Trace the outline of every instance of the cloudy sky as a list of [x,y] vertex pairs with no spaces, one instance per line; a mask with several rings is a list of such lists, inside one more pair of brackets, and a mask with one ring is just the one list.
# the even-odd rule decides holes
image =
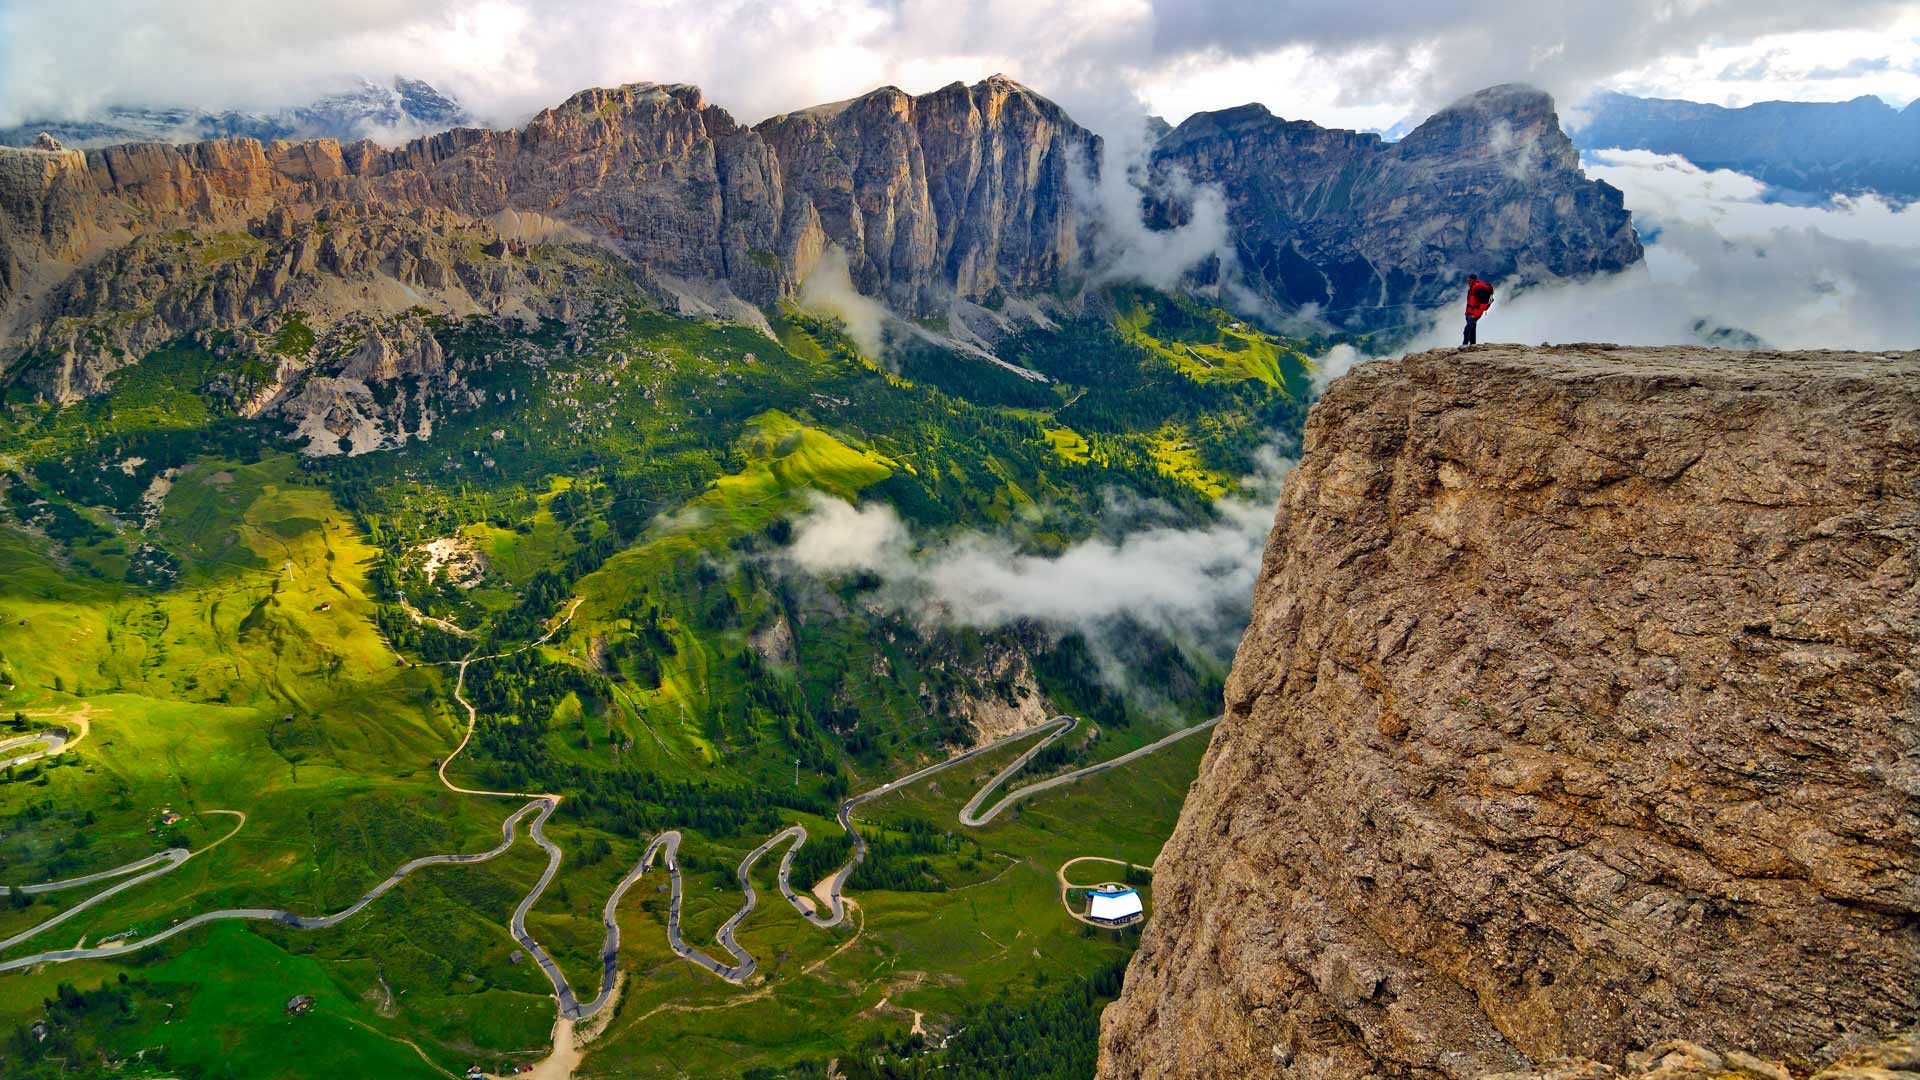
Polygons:
[[1169,0],[315,0],[299,4],[233,0],[0,0],[0,123],[79,112],[105,102],[265,108],[305,100],[357,75],[415,74],[455,92],[489,122],[513,123],[585,86],[643,80],[695,82],[745,121],[892,83],[917,92],[1001,70],[1054,97],[1096,129],[1145,109],[1177,121],[1190,112],[1260,100],[1280,114],[1345,126],[1388,127],[1480,86],[1511,80],[1536,82],[1570,102],[1597,85],[1732,104],[1769,98],[1834,99],[1874,93],[1902,105],[1920,95],[1920,4],[1906,0]]

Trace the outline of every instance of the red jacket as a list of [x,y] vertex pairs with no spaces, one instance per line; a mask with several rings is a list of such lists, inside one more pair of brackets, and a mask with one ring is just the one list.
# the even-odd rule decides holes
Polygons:
[[1466,317],[1470,319],[1477,319],[1483,316],[1490,306],[1493,298],[1493,288],[1489,283],[1472,276],[1470,279],[1465,311]]

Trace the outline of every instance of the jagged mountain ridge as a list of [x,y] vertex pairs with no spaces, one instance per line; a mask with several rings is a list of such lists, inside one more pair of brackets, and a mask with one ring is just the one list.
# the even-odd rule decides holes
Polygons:
[[271,111],[209,110],[187,107],[109,106],[87,116],[35,118],[0,130],[0,146],[29,147],[44,132],[69,147],[90,148],[137,142],[189,143],[224,138],[251,138],[259,140],[327,138],[348,141],[374,136],[411,137],[469,123],[471,118],[460,102],[424,81],[397,75],[386,85],[361,78],[351,89],[324,96],[305,104]]
[[1864,96],[1843,102],[1762,102],[1736,108],[1671,99],[1642,98],[1614,92],[1597,93],[1582,107],[1583,121],[1573,131],[1573,140],[1582,150],[1637,149],[1682,156],[1703,169],[1727,169],[1750,175],[1776,187],[1823,195],[1876,193],[1901,204],[1920,198],[1920,100],[1898,110],[1876,97]]
[[[361,217],[446,209],[473,219],[531,215],[549,236],[604,245],[627,257],[657,290],[726,314],[732,295],[763,306],[791,293],[832,243],[850,252],[855,286],[915,313],[933,312],[945,297],[984,298],[1009,290],[1049,289],[1074,258],[1067,180],[1068,161],[1097,153],[1097,140],[1048,101],[1003,77],[912,99],[888,89],[867,95],[824,124],[779,117],[761,126],[803,161],[810,142],[823,144],[810,174],[787,177],[768,137],[736,123],[693,87],[646,84],[582,92],[516,130],[453,129],[389,151],[367,142],[219,140],[180,147],[145,144],[90,150],[0,150],[0,328],[14,348],[111,368],[114,355],[93,355],[71,317],[108,314],[104,291],[75,291],[70,274],[139,235],[185,229],[255,231],[266,212],[284,207],[303,220],[326,207],[347,207]],[[273,269],[261,264],[254,285],[272,279]],[[1010,223],[1019,222],[1032,242],[1020,241]]]
[[[607,247],[628,259],[651,289],[690,312],[754,321],[755,311],[792,294],[832,245],[846,251],[853,286],[910,317],[941,316],[953,302],[1070,292],[1087,271],[1086,214],[1072,199],[1076,171],[1097,169],[1101,141],[1048,100],[1002,75],[913,97],[892,87],[744,127],[691,86],[647,84],[583,91],[516,130],[452,129],[389,150],[368,142],[217,140],[182,146],[139,144],[90,150],[0,149],[0,341],[9,356],[33,354],[59,372],[38,384],[56,397],[80,393],[163,338],[206,328],[203,301],[157,307],[153,324],[121,317],[144,309],[113,281],[86,279],[87,267],[143,236],[188,232],[258,235],[269,212],[283,210],[304,223],[326,208],[367,222],[424,211],[451,212],[477,224],[504,216],[533,224],[544,240]],[[1640,256],[1616,191],[1581,177],[1545,94],[1511,88],[1474,106],[1509,112],[1466,124],[1461,107],[1441,113],[1376,166],[1320,161],[1324,176],[1292,169],[1303,191],[1344,191],[1341,212],[1305,214],[1260,174],[1272,142],[1226,145],[1245,160],[1230,158],[1198,118],[1163,142],[1159,155],[1226,187],[1254,281],[1283,303],[1370,308],[1353,322],[1378,327],[1381,304],[1423,305],[1452,292],[1460,266],[1525,280],[1622,268]],[[298,265],[297,252],[239,252],[224,262],[225,289],[279,303],[279,282]],[[1298,262],[1319,276],[1325,296],[1292,288],[1264,255],[1281,231],[1305,224],[1314,239]],[[376,250],[357,262],[369,293],[391,293],[423,251]],[[1380,145],[1374,136],[1323,133],[1358,156]],[[128,264],[122,274],[156,288],[157,269]],[[168,288],[203,293],[214,286],[173,275]],[[520,297],[493,294],[477,306],[511,308]]]
[[1160,169],[1179,168],[1193,181],[1221,186],[1238,248],[1238,272],[1256,293],[1286,309],[1310,306],[1336,325],[1373,329],[1401,324],[1460,294],[1466,273],[1516,285],[1622,269],[1640,260],[1641,248],[1618,189],[1583,176],[1575,148],[1561,129],[1551,98],[1531,88],[1509,85],[1485,89],[1435,114],[1399,141],[1275,117],[1260,104],[1194,115],[1160,141],[1152,155]]

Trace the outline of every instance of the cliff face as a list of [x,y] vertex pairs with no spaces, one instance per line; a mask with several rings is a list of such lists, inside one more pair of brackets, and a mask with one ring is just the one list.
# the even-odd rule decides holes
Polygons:
[[827,243],[846,248],[860,285],[911,312],[929,311],[949,294],[980,300],[999,287],[1050,288],[1076,253],[1066,178],[1075,156],[1093,161],[1098,141],[1049,101],[997,75],[970,88],[959,84],[916,98],[888,88],[843,105],[777,118],[749,131],[691,86],[643,84],[582,92],[516,130],[453,129],[388,151],[367,142],[219,140],[189,145],[137,144],[86,151],[0,150],[0,236],[13,263],[77,258],[98,238],[157,229],[239,224],[272,208],[339,204],[392,211],[434,208],[483,217],[510,210],[546,215],[610,242],[650,274],[726,283],[757,302],[771,302],[804,276]]
[[[918,98],[889,87],[847,102],[776,117],[757,126],[783,165],[790,222],[787,244],[799,246],[810,229],[846,248],[854,285],[905,310],[932,310],[951,292],[971,300],[987,299],[995,290],[1038,291],[1054,288],[1079,254],[1068,180],[1073,170],[1097,165],[1099,140],[1053,104],[1000,75],[970,87],[957,83]],[[795,255],[794,268],[802,278],[810,267]]]
[[1418,312],[1456,298],[1467,273],[1515,284],[1623,269],[1641,259],[1641,248],[1619,190],[1583,176],[1575,147],[1562,131],[1550,96],[1525,87],[1501,86],[1479,92],[1434,115],[1396,144],[1376,136],[1275,118],[1258,104],[1190,117],[1155,148],[1156,166],[1183,170],[1194,181],[1220,185],[1226,196],[1242,272],[1253,288],[1288,307],[1315,304],[1338,326],[1383,327],[1407,323]]
[[1176,831],[1157,862],[1156,908],[1119,1000],[1103,1017],[1100,1077],[1461,1077],[1528,1070],[1561,1055],[1602,1063],[1553,1074],[1595,1076],[1675,1037],[1811,1068],[1920,1017],[1920,750],[1915,658],[1920,642],[1920,358],[1575,347],[1547,350],[1488,347],[1368,364],[1334,384],[1310,414],[1302,463],[1287,484],[1219,727]]

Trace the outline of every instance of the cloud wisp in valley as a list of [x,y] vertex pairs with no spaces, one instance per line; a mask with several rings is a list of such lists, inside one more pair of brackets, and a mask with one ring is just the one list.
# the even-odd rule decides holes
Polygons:
[[[887,503],[854,504],[817,494],[782,555],[787,567],[827,580],[858,573],[879,578],[878,601],[917,620],[985,629],[1035,621],[1057,632],[1082,632],[1098,647],[1104,635],[1124,623],[1143,625],[1224,661],[1243,627],[1278,493],[1292,461],[1269,449],[1259,456],[1259,472],[1243,481],[1239,495],[1218,502],[1214,522],[1198,526],[1153,524],[1083,540],[1054,555],[1024,552],[1006,537],[971,531],[930,541],[916,536]],[[1143,516],[1120,508],[1114,518]]]

